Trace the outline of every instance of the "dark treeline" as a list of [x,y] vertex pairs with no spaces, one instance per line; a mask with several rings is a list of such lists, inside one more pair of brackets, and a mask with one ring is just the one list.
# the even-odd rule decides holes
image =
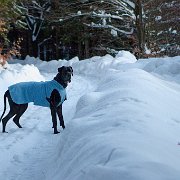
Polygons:
[[81,59],[88,58],[97,55],[103,55],[108,53],[114,55],[121,50],[127,50],[133,53],[137,58],[142,57],[153,57],[166,55],[171,56],[180,55],[180,45],[179,22],[180,16],[178,11],[180,7],[180,2],[176,0],[102,0],[104,1],[96,0],[36,0],[32,1],[28,0],[5,0],[7,1],[0,0],[1,9],[0,18],[0,43],[1,53],[6,53],[7,49],[15,49],[20,48],[21,57],[22,59],[27,55],[38,57],[43,60],[60,59],[70,59],[77,55]]

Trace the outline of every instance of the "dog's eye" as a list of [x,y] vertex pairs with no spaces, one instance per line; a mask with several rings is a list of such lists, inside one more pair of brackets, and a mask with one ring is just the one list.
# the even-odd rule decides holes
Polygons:
[[66,72],[69,74],[71,74],[71,71],[69,70]]

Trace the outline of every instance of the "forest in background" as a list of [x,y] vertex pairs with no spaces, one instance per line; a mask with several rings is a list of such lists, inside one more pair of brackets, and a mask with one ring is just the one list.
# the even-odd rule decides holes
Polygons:
[[76,56],[83,59],[98,55],[104,55],[108,53],[115,56],[119,50],[127,50],[133,53],[138,58],[147,57],[173,56],[180,55],[180,22],[180,15],[178,11],[180,10],[180,2],[177,0],[30,0],[0,0],[0,63],[2,64],[11,57],[16,56],[22,59],[27,55],[38,57],[43,60],[60,59],[70,59]]

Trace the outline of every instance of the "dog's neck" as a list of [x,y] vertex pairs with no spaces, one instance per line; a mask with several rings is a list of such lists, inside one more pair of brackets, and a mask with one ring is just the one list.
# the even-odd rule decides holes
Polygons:
[[65,88],[67,87],[68,83],[63,81],[62,79],[59,79],[55,77],[54,80],[55,80]]

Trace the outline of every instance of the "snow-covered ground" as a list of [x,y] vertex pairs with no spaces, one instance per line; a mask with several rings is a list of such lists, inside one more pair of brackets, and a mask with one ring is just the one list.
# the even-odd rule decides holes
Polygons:
[[8,64],[6,70],[0,68],[0,115],[3,110],[3,95],[9,85],[22,81],[41,81],[53,79],[57,72],[57,68],[63,65],[71,65],[74,70],[74,75],[67,89],[68,99],[63,105],[63,111],[66,129],[62,130],[60,134],[54,135],[52,129],[52,123],[49,109],[30,104],[28,109],[21,119],[22,129],[18,129],[11,120],[8,122],[7,127],[8,134],[0,133],[0,179],[5,180],[180,180],[180,145],[177,144],[180,142],[180,57],[140,60],[136,61],[135,57],[126,51],[122,51],[114,58],[109,55],[102,57],[95,57],[82,61],[75,58],[69,61],[59,61],[43,62],[37,59],[27,57],[25,61],[15,61]]

